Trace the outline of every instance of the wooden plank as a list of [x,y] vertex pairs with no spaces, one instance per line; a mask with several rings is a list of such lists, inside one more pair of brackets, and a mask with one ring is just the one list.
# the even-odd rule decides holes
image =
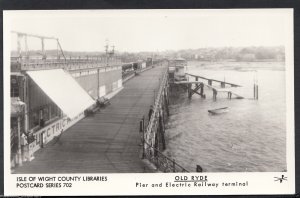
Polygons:
[[222,81],[214,79],[207,78],[202,76],[192,74],[186,73],[186,74],[191,76],[200,78],[206,80],[210,80],[216,82],[224,83],[229,85],[237,87],[241,87],[241,85],[239,85],[232,83]]

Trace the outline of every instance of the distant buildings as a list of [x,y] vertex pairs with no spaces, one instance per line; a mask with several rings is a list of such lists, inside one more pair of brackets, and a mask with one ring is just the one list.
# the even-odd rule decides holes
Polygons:
[[243,48],[239,47],[233,48],[235,47],[226,47],[224,48],[208,48],[192,49],[182,50],[174,52],[168,52],[168,57],[181,57],[187,60],[210,61],[220,61],[224,60],[239,61],[285,61],[285,53],[283,47],[245,47]]

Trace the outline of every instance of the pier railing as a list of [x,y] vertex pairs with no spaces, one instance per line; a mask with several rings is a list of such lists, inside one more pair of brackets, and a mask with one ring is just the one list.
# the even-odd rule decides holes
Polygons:
[[[155,142],[155,137],[158,125],[158,118],[160,113],[163,93],[163,90],[168,86],[167,83],[167,71],[165,71],[160,85],[158,93],[157,93],[153,107],[153,111],[152,115],[150,119],[144,135],[145,142],[149,143],[147,144],[153,146]],[[143,145],[146,147],[147,147],[147,145]]]
[[163,76],[155,101],[152,115],[150,119],[147,127],[143,134],[143,158],[148,159],[151,163],[155,165],[158,170],[164,172],[189,172],[177,163],[172,159],[163,154],[159,149],[159,139],[163,136],[164,138],[164,133],[162,129],[163,128],[162,123],[164,111],[167,111],[168,81],[168,70],[166,70],[163,75]]
[[174,159],[172,159],[163,154],[162,152],[157,149],[156,149],[146,142],[145,143],[147,147],[148,145],[148,149],[145,150],[144,154],[144,158],[148,159],[151,163],[155,165],[158,170],[164,172],[188,172],[187,170],[177,163],[176,163]]
[[12,57],[11,60],[12,70],[30,70],[51,69],[56,69],[61,68],[69,70],[76,69],[82,69],[93,68],[111,66],[121,65],[121,61],[118,59],[110,59],[99,58],[99,59],[88,57],[90,58],[71,58],[64,60],[66,59],[48,59],[44,60],[38,59],[27,59],[29,60]]

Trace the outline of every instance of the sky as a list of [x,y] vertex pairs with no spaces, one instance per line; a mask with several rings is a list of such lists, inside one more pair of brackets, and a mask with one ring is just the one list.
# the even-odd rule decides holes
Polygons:
[[[250,9],[240,10],[233,9],[229,10],[100,10],[46,11],[4,11],[4,20],[9,24],[3,28],[6,30],[11,30],[34,34],[59,38],[63,50],[70,51],[103,51],[107,38],[110,44],[115,46],[116,50],[124,52],[154,51],[157,52],[167,50],[194,49],[209,47],[232,47],[255,46],[272,46],[285,45],[289,35],[287,33],[287,23],[291,21],[292,11],[285,9]],[[41,45],[40,40],[31,38],[27,42],[30,50],[41,49]],[[45,49],[56,49],[56,42],[52,41],[45,41]],[[11,49],[15,50],[17,45],[16,34],[11,34]],[[21,47],[24,48],[23,42]]]

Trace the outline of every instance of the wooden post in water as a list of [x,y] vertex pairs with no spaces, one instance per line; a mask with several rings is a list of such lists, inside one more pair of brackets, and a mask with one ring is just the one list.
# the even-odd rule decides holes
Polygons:
[[254,82],[253,92],[254,96],[253,94],[254,99],[256,99],[256,86]]
[[256,100],[258,100],[258,85],[256,85]]
[[213,89],[213,100],[215,101],[217,98],[217,90],[215,89]]
[[221,88],[225,88],[225,82],[221,82]]
[[254,99],[257,100],[258,100],[258,85],[256,84],[254,84]]
[[208,81],[208,85],[212,86],[212,80],[209,79]]
[[192,84],[188,84],[188,97],[190,100],[192,96],[191,85]]
[[204,91],[204,84],[202,83],[200,83],[200,94],[203,99],[204,97],[203,93]]
[[258,80],[257,73],[255,73],[254,76],[254,99],[257,100],[258,100]]
[[143,132],[143,117],[140,121],[140,132]]

